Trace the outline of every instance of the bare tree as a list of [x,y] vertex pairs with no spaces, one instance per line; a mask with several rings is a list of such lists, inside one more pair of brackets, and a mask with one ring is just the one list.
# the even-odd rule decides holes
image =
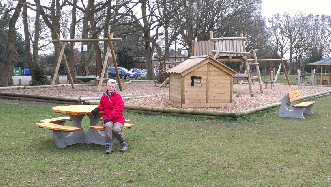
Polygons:
[[15,49],[15,35],[16,31],[15,25],[19,16],[24,3],[25,3],[25,0],[19,0],[14,10],[14,12],[10,19],[9,24],[7,41],[6,50],[6,61],[4,62],[0,62],[0,69],[3,71],[0,71],[0,87],[10,86],[13,85],[13,81],[12,76],[13,68],[16,63],[17,57],[17,53]]
[[160,27],[162,27],[164,31],[164,35],[163,33],[158,33],[159,35],[163,35],[162,39],[164,42],[164,59],[163,57],[159,55],[161,58],[161,60],[165,60],[165,61],[169,60],[169,55],[170,45],[176,40],[179,35],[179,31],[180,25],[175,22],[176,21],[175,17],[181,5],[181,1],[163,0],[159,0],[161,1],[156,1],[158,15],[157,16],[157,20],[159,23]]
[[[71,17],[70,34],[70,39],[74,39],[75,37],[76,29],[77,19],[77,0],[73,0],[72,3]],[[74,54],[74,42],[70,42],[69,47],[69,65],[70,69],[72,70],[76,69],[74,67],[75,63]],[[75,77],[75,74],[74,75]]]
[[154,19],[153,14],[149,14],[146,12],[154,12],[155,8],[152,2],[147,0],[140,0],[141,6],[142,18],[143,24],[142,28],[143,32],[143,37],[145,48],[145,52],[146,52],[145,56],[147,71],[147,79],[153,79],[154,77],[154,73],[152,65],[153,55],[153,49],[152,47],[153,39],[151,35],[151,30],[153,30],[153,26],[154,22],[153,17]]
[[[60,24],[61,12],[62,8],[66,5],[66,1],[64,1],[61,5],[60,1],[56,0],[52,0],[50,5],[49,7],[45,6],[41,6],[40,11],[41,16],[42,14],[43,19],[48,27],[51,31],[51,35],[52,39],[57,39],[57,35],[60,34]],[[59,56],[60,51],[58,43],[55,42],[54,45],[55,53],[54,51],[55,60],[53,64],[52,73],[52,77],[54,74],[57,60]],[[57,79],[58,81],[58,76]]]
[[25,57],[30,69],[32,70],[33,68],[33,64],[30,45],[30,40],[29,27],[27,11],[28,7],[26,2],[24,2],[23,5],[23,13],[22,11],[23,19],[24,28],[25,42]]
[[176,24],[180,25],[180,34],[184,46],[188,47],[189,54],[191,54],[191,44],[192,40],[209,40],[209,35],[210,31],[214,31],[214,37],[231,36],[238,36],[242,33],[249,38],[249,44],[258,40],[250,40],[250,36],[255,37],[257,32],[256,33],[257,25],[259,30],[263,31],[264,21],[261,17],[260,8],[261,1],[251,0],[242,1],[238,0],[220,1],[208,0],[204,1],[196,0],[182,0],[180,3],[180,8],[176,18]]
[[275,15],[269,20],[271,24],[271,30],[278,49],[282,58],[288,51],[289,57],[289,71],[291,74],[295,74],[297,68],[301,68],[302,63],[301,62],[303,58],[306,54],[309,47],[308,43],[309,43],[310,38],[315,37],[312,33],[310,28],[312,27],[309,20],[311,19],[306,15],[301,12],[297,12],[292,15],[287,12],[281,15],[279,14]]
[[35,0],[36,8],[35,26],[34,36],[33,47],[33,62],[36,64],[38,64],[39,49],[38,47],[40,36],[40,17],[41,9],[40,0]]

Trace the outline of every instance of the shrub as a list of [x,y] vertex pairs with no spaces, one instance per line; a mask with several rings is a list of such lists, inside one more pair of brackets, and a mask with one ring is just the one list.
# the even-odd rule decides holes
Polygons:
[[45,85],[50,84],[49,80],[47,78],[46,74],[43,70],[41,66],[40,66],[37,65],[32,68],[32,80],[30,81],[30,85],[34,86],[37,85]]

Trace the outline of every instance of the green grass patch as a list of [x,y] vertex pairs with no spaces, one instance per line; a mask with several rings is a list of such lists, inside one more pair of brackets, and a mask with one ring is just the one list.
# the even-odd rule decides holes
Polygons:
[[[330,172],[331,154],[330,143],[331,97],[317,98],[313,110],[314,114],[305,116],[305,120],[286,118],[277,118],[277,109],[272,109],[266,112],[261,112],[242,117],[237,120],[219,120],[202,118],[175,117],[167,115],[142,115],[126,111],[125,115],[135,126],[130,129],[125,129],[124,133],[130,149],[125,153],[119,153],[119,142],[115,142],[115,152],[110,155],[104,155],[104,146],[96,145],[73,145],[62,149],[57,148],[50,135],[49,130],[38,128],[35,124],[38,120],[65,115],[52,113],[50,106],[34,106],[0,103],[0,149],[1,175],[0,186],[147,186],[314,186],[330,186],[331,179]],[[83,126],[86,132],[88,128],[88,121],[84,117]]]
[[[298,83],[298,79],[297,81],[298,75],[288,75],[289,81],[291,85],[297,85]],[[284,74],[281,75],[279,75],[277,79],[276,83],[287,84],[289,83],[287,81]],[[306,79],[305,80],[301,80],[300,84],[302,85],[306,85],[307,84],[311,85],[311,77],[310,75],[306,75]],[[270,75],[262,75],[261,77],[262,81],[269,80],[270,80]],[[275,76],[274,77],[275,79]]]

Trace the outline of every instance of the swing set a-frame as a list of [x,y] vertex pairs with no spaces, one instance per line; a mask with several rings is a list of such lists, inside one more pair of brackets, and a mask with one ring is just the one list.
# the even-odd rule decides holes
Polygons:
[[74,85],[71,74],[67,59],[64,53],[64,49],[67,42],[91,42],[108,41],[108,44],[103,64],[102,71],[100,76],[100,80],[98,82],[98,89],[99,93],[101,90],[101,86],[103,82],[105,76],[106,74],[106,78],[108,77],[108,73],[106,71],[109,54],[109,52],[111,52],[114,65],[116,73],[116,77],[118,81],[119,87],[119,88],[122,92],[122,87],[121,85],[120,78],[116,61],[116,58],[113,46],[112,41],[122,41],[122,39],[120,38],[113,38],[113,34],[108,33],[108,37],[107,38],[95,39],[67,39],[67,34],[64,39],[61,40],[59,34],[57,34],[57,39],[52,40],[52,42],[58,42],[60,50],[60,52],[52,80],[51,87],[53,90],[55,83],[56,79],[58,75],[60,64],[62,60],[63,59],[68,79],[73,89],[75,88]]

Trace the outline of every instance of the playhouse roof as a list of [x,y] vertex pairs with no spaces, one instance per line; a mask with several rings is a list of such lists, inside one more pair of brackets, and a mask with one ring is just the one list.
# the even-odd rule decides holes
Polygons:
[[186,60],[174,67],[168,70],[167,69],[167,73],[182,73],[187,70],[195,66],[200,63],[209,58],[218,63],[222,66],[227,69],[232,73],[235,74],[236,72],[232,69],[228,67],[224,64],[213,58],[209,56],[208,57],[200,58],[191,58]]

